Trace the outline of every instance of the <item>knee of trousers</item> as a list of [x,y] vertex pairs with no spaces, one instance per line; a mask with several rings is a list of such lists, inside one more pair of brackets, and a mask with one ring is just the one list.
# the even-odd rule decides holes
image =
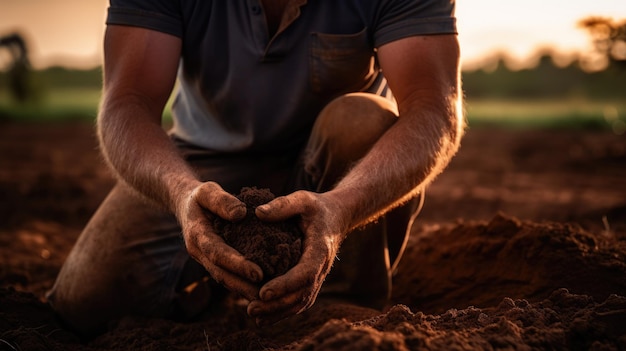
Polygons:
[[127,315],[133,314],[160,317],[168,316],[174,301],[160,301],[153,296],[158,294],[158,290],[164,288],[159,286],[154,287],[155,292],[149,290],[142,286],[135,288],[131,282],[125,282],[119,279],[107,279],[100,282],[98,278],[91,281],[82,278],[79,283],[66,276],[60,276],[53,287],[47,294],[47,299],[50,305],[60,319],[71,329],[87,337],[96,335],[104,331],[109,323]]
[[103,296],[98,296],[98,292],[91,292],[93,296],[86,296],[89,294],[77,294],[75,288],[69,285],[71,284],[65,280],[57,280],[54,286],[46,295],[48,302],[59,318],[71,329],[84,337],[91,337],[96,335],[103,331],[106,327],[107,323],[118,315],[115,313],[118,309],[111,305],[107,298]]
[[395,102],[377,95],[369,93],[351,93],[339,97],[329,103],[320,113],[313,129],[313,133],[333,147],[334,154],[350,158],[361,158],[397,119],[398,113]]
[[304,169],[311,177],[314,183],[318,183],[321,191],[331,185],[349,169],[352,164],[362,158],[380,138],[397,120],[397,106],[394,102],[380,96],[368,93],[351,93],[339,97],[329,103],[319,114],[304,153]]

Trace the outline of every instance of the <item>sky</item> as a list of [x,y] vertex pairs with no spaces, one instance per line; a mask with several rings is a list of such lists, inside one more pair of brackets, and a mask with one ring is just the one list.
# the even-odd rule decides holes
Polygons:
[[[507,52],[509,57],[522,66],[529,64],[537,49],[547,47],[567,53],[589,50],[591,44],[586,32],[578,28],[576,24],[580,19],[593,15],[626,20],[626,0],[527,0],[523,1],[491,0],[458,0],[456,13],[464,67],[475,67],[485,56],[498,52]],[[102,38],[108,0],[0,0],[0,36],[18,30],[25,35],[30,45],[30,54],[34,67],[41,68],[52,65],[61,65],[80,68],[90,68],[102,63]],[[3,49],[0,53],[0,68],[6,66],[10,55]]]

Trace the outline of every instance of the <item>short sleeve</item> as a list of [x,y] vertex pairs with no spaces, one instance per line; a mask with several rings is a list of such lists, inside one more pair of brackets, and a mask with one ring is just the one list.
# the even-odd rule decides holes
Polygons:
[[417,35],[450,34],[457,34],[455,11],[455,0],[383,0],[379,9],[378,23],[374,35],[374,43],[377,48],[386,43],[406,37]]
[[121,25],[134,26],[159,31],[179,37],[183,36],[183,26],[179,0],[110,0],[106,22],[107,25]]

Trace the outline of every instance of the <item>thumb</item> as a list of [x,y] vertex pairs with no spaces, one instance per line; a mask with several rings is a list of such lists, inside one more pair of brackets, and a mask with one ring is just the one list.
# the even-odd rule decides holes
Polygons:
[[198,189],[197,200],[201,205],[203,207],[222,218],[231,221],[237,221],[243,219],[246,213],[246,205],[233,195],[226,192],[216,183],[211,182],[206,182]]
[[298,203],[300,201],[296,201],[296,197],[294,194],[278,197],[267,203],[256,207],[255,214],[260,220],[272,222],[284,221],[296,215],[300,214]]

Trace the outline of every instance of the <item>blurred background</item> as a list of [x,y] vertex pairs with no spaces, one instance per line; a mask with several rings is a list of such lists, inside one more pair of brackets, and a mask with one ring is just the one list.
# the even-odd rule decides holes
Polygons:
[[[462,0],[457,3],[458,26],[463,55],[463,75],[470,126],[496,125],[513,127],[610,129],[617,134],[626,133],[626,2],[619,0],[573,0],[567,1],[535,0],[513,3],[496,0]],[[79,119],[95,118],[100,93],[103,31],[108,0],[1,0],[0,5],[0,120],[37,121]]]

